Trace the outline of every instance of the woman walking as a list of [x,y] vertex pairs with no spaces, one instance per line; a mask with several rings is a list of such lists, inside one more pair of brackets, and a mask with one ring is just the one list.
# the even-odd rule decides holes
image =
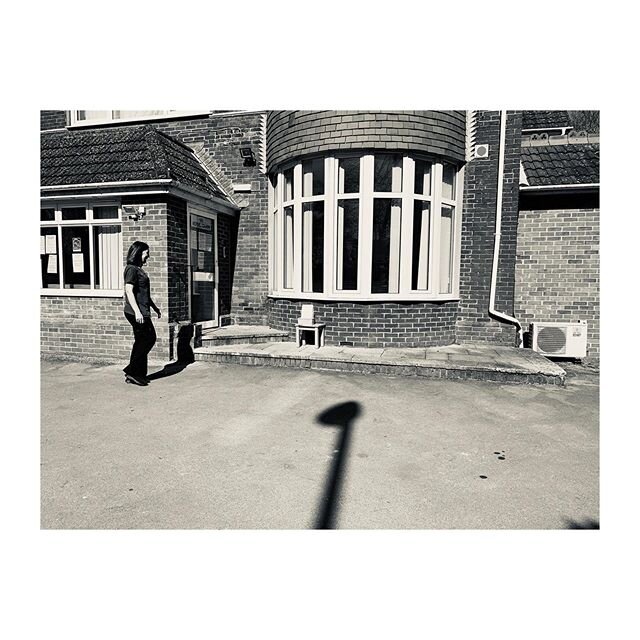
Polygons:
[[151,298],[149,277],[142,268],[149,258],[149,247],[145,242],[135,241],[129,248],[127,256],[127,263],[124,273],[125,292],[124,301],[124,314],[133,328],[134,340],[129,364],[124,370],[126,382],[144,386],[148,385],[149,381],[147,377],[148,355],[156,340],[156,333],[151,318],[150,310],[154,309],[158,318],[162,317],[160,311]]

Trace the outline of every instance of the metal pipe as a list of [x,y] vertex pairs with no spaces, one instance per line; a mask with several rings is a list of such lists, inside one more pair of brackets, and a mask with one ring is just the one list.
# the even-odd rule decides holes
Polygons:
[[523,348],[523,333],[522,326],[516,318],[503,313],[496,310],[495,305],[496,288],[501,234],[502,206],[503,196],[504,166],[504,161],[506,134],[506,110],[501,110],[500,129],[499,156],[496,212],[496,225],[494,239],[494,245],[489,307],[488,311],[490,316],[502,321],[507,322],[516,326],[518,330],[518,347]]

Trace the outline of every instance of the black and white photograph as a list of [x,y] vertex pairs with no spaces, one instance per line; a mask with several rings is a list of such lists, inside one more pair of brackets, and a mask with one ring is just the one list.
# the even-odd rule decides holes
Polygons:
[[51,529],[595,529],[599,528],[599,113],[595,111],[436,110],[42,111],[41,118],[40,296],[42,373],[41,526]]
[[5,192],[3,248],[4,299],[3,611],[0,634],[13,640],[346,639],[528,640],[626,638],[635,636],[638,510],[635,506],[637,338],[634,292],[638,232],[634,196],[634,14],[620,7],[587,3],[344,3],[123,3],[90,6],[64,0],[56,4],[10,6],[6,11],[3,151]]

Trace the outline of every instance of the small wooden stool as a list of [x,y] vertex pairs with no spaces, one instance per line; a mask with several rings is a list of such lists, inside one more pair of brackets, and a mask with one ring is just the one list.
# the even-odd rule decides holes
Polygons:
[[296,339],[298,347],[306,345],[306,341],[304,338],[304,331],[313,331],[316,349],[324,345],[324,331],[327,324],[321,323],[311,323],[309,324],[296,325]]

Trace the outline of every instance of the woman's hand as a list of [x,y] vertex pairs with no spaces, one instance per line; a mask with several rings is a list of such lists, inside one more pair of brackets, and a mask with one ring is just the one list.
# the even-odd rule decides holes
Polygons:
[[143,324],[144,322],[144,317],[140,311],[139,310],[135,312],[135,314],[136,322],[139,323]]

